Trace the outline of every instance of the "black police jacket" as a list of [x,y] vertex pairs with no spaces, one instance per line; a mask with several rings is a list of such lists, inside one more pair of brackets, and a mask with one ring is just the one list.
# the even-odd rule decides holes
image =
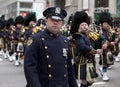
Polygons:
[[25,87],[77,87],[77,83],[74,74],[73,67],[71,61],[71,52],[70,50],[68,41],[64,36],[60,35],[55,35],[51,34],[48,30],[45,29],[45,30],[33,35],[30,40],[32,40],[27,42],[29,42],[25,49],[24,69],[25,75],[27,82],[27,86]]

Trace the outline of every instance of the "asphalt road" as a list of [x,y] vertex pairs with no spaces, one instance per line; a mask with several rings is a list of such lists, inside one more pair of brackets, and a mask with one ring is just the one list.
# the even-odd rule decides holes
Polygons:
[[[100,74],[99,70],[98,70],[99,76],[98,80],[93,84],[94,85],[90,87],[120,87],[120,62],[115,62],[114,65],[111,66],[112,68],[106,72],[108,72],[108,75],[110,79],[108,82],[102,81],[102,76]],[[97,68],[98,69],[98,65]]]
[[[0,87],[25,87],[26,83],[25,77],[24,76],[23,65],[19,66],[20,67],[16,67],[14,64],[14,62],[9,62],[8,59],[3,59],[4,58],[0,57],[1,58],[2,58],[2,61],[1,60],[0,58],[0,62]],[[115,64],[113,65],[111,70],[108,70],[108,75],[110,79],[110,80],[109,82],[105,82],[101,80],[101,78],[100,74],[98,80],[90,87],[120,87],[120,62],[115,62]],[[78,86],[80,83],[80,81],[78,81]],[[99,71],[98,72],[99,74]]]
[[14,62],[9,62],[8,59],[2,59],[4,60],[0,61],[0,87],[25,87],[26,83],[25,77],[24,76],[23,65],[22,65],[18,67],[17,68],[14,64]]

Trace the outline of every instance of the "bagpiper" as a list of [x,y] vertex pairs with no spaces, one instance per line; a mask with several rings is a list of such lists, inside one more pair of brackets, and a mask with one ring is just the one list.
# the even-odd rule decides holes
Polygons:
[[32,13],[28,13],[26,17],[25,18],[24,24],[25,28],[25,35],[27,39],[30,35],[31,35],[37,32],[37,29],[35,28],[36,26],[36,15],[33,11]]
[[1,41],[0,46],[0,54],[4,56],[5,59],[4,53],[5,47],[5,35],[6,37],[4,30],[5,32],[7,21],[5,20],[1,20],[0,27],[0,43]]
[[24,20],[25,19],[21,16],[17,16],[15,20],[15,25],[14,23],[15,27],[15,31],[13,32],[14,46],[15,62],[15,65],[18,66],[21,64],[21,60],[23,59],[24,48],[24,44],[25,38],[24,33],[25,31],[23,26]]
[[76,12],[73,19],[72,25],[70,31],[70,32],[72,35],[72,37],[74,41],[76,47],[76,51],[77,51],[75,55],[76,55],[75,60],[74,58],[75,62],[74,60],[75,63],[74,64],[77,77],[78,80],[81,80],[81,87],[87,87],[91,85],[92,85],[92,82],[93,84],[95,80],[98,76],[98,75],[95,68],[95,55],[96,53],[100,54],[102,53],[102,49],[97,49],[95,50],[92,46],[91,42],[87,34],[89,29],[90,19],[88,15],[85,11],[79,11],[81,12]]
[[4,44],[4,48],[5,46],[4,51],[4,58],[9,58],[10,57],[10,53],[9,53],[11,49],[10,46],[10,36],[11,38],[10,31],[11,29],[14,24],[14,19],[13,18],[9,18],[6,23],[6,28],[4,28],[4,35],[5,33],[4,38],[5,36]]
[[7,49],[8,47],[8,53],[9,57],[8,58],[10,62],[13,61],[14,58],[12,58],[14,53],[14,46],[13,42],[14,44],[13,33],[15,31],[14,20],[13,18],[9,18],[7,22],[8,36],[8,40],[7,41],[8,45]]
[[112,53],[113,53],[113,49],[115,51],[114,47],[115,47],[116,42],[117,44],[117,40],[115,36],[113,39],[113,34],[110,30],[111,18],[110,14],[106,12],[102,12],[100,16],[99,22],[101,23],[101,27],[102,33],[101,33],[105,38],[107,40],[108,48],[103,50],[103,54],[100,56],[100,60],[99,65],[100,63],[100,69],[102,76],[102,80],[104,81],[108,81],[109,79],[108,75],[107,74],[107,69],[109,66],[114,64],[114,61]]

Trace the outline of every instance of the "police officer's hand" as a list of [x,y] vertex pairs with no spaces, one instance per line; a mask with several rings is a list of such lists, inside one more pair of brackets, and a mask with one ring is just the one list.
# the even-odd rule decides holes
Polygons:
[[103,50],[101,49],[97,49],[96,52],[98,54],[102,54]]

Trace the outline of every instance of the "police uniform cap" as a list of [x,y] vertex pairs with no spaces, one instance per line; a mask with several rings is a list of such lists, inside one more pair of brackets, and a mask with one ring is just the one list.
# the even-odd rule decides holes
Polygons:
[[89,26],[90,22],[90,18],[86,12],[84,11],[77,11],[74,15],[72,24],[71,25],[70,33],[72,34],[78,32],[79,25],[84,22],[88,24]]
[[56,20],[62,20],[67,16],[67,12],[63,9],[58,7],[49,7],[51,8],[47,8],[43,13],[44,17],[49,18]]
[[15,20],[15,27],[16,25],[17,24],[23,24],[24,22],[24,18],[21,16],[17,16]]

